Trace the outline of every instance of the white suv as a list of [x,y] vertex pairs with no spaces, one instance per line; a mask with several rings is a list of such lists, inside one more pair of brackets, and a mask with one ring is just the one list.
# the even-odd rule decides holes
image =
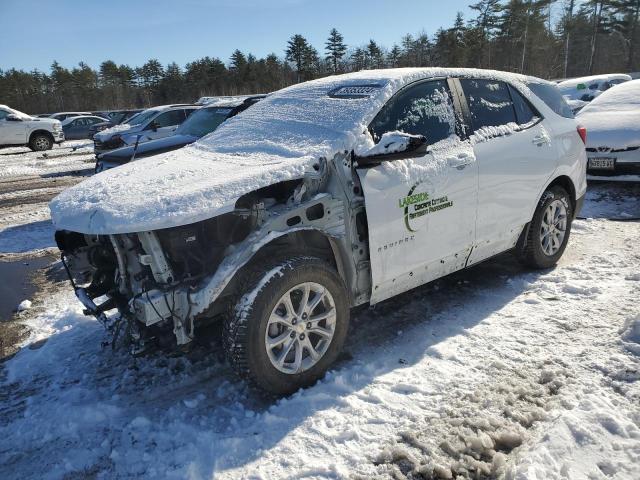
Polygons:
[[[315,382],[336,359],[347,334],[350,308],[364,303],[374,304],[505,251],[513,250],[524,263],[535,268],[551,268],[563,253],[586,190],[584,136],[555,85],[540,79],[492,71],[453,69],[393,69],[334,76],[285,88],[221,125],[217,130],[183,149],[137,161],[97,175],[59,195],[50,205],[58,244],[77,295],[87,310],[115,331],[130,332],[129,343],[140,350],[153,341],[183,349],[199,334],[201,325],[216,320],[223,322],[226,354],[239,373],[265,389],[282,394]],[[105,312],[115,307],[120,312],[107,317]],[[93,300],[108,297],[100,306]]]
[[14,146],[27,146],[34,151],[42,151],[51,149],[54,143],[62,143],[65,139],[60,121],[46,118],[35,118],[4,105],[0,105],[0,148]]

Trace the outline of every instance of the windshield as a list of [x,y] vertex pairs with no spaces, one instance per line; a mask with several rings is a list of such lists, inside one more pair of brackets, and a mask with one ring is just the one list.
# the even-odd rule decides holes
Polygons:
[[16,110],[9,107],[3,107],[7,109],[9,112],[9,113],[21,118],[26,119],[32,118],[32,117],[22,112]]
[[146,110],[131,117],[126,123],[130,125],[140,125],[145,123],[155,115],[159,112],[156,110]]
[[199,138],[213,131],[226,119],[233,109],[220,107],[218,108],[203,108],[198,110],[188,117],[186,121],[179,127],[176,133],[186,135],[191,135]]

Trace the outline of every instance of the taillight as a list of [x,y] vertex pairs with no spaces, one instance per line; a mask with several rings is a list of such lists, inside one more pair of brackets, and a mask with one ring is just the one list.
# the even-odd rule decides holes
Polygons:
[[587,132],[586,128],[582,126],[578,126],[577,129],[577,131],[584,144],[586,145],[587,133]]

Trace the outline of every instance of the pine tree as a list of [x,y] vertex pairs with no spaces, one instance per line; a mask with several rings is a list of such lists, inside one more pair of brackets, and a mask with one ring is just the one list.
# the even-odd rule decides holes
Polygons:
[[311,54],[311,48],[306,38],[299,34],[294,34],[288,42],[288,45],[286,51],[286,60],[295,64],[297,78],[297,82],[300,82],[303,76],[310,67],[309,62],[312,58]]
[[343,36],[334,28],[330,31],[328,40],[325,44],[326,58],[331,64],[334,74],[338,73],[339,67],[339,63],[345,55],[347,50],[347,46],[344,42]]

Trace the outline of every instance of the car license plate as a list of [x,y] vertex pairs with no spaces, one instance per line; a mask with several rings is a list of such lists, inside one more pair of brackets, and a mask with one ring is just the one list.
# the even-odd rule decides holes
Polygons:
[[615,158],[596,157],[598,158],[589,158],[589,169],[600,169],[613,170],[615,166]]

